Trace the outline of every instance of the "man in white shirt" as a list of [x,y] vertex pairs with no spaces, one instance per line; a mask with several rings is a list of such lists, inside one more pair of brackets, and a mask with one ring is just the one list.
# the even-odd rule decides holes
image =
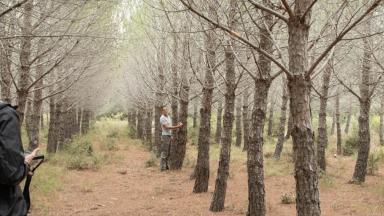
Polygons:
[[161,147],[160,152],[161,150],[160,159],[161,157],[160,163],[160,167],[161,171],[164,171],[169,169],[168,162],[168,160],[170,152],[170,148],[172,139],[172,135],[171,130],[174,130],[182,127],[183,125],[182,123],[178,123],[176,126],[172,126],[172,122],[170,116],[168,115],[168,111],[167,107],[163,107],[161,111],[162,112],[162,116],[160,118],[160,124],[162,128],[161,145]]

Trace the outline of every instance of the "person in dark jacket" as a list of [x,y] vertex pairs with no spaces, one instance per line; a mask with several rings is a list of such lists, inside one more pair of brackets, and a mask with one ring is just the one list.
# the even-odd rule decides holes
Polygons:
[[22,180],[28,175],[29,170],[29,166],[37,152],[37,149],[30,154],[24,157],[24,152],[21,140],[20,124],[18,115],[15,109],[10,105],[0,101],[0,216],[23,216],[27,215],[27,206],[24,200],[22,192],[19,185]]

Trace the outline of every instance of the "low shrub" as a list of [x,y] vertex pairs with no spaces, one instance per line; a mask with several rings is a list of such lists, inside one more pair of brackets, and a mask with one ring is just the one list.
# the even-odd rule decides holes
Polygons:
[[282,195],[281,199],[281,203],[284,204],[294,204],[295,202],[295,195],[292,193],[286,193]]
[[349,156],[354,154],[358,148],[359,144],[359,139],[357,135],[357,134],[354,133],[354,135],[348,136],[345,141],[345,144],[343,149],[343,153],[345,156]]

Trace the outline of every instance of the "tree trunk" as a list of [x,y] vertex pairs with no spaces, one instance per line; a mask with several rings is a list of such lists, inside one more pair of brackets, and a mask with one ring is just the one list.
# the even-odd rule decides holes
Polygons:
[[347,134],[349,133],[350,124],[352,116],[352,108],[350,104],[349,109],[347,115],[347,119],[345,129],[344,131],[346,135]]
[[336,111],[336,123],[337,141],[337,155],[342,155],[342,136],[341,131],[340,114],[340,97],[339,93],[340,93],[338,90],[336,97],[336,103],[335,107]]
[[[369,155],[370,149],[370,127],[369,123],[371,103],[370,94],[370,86],[371,78],[370,80],[372,65],[371,66],[372,59],[371,48],[373,47],[370,40],[366,38],[363,39],[364,47],[364,52],[362,69],[360,91],[360,105],[359,128],[359,137],[358,135],[359,143],[359,147],[357,159],[355,167],[352,181],[355,183],[360,183],[365,182],[365,180],[367,169],[367,163]],[[370,30],[370,23],[368,20],[367,27],[368,30],[363,33],[369,34]]]
[[[173,94],[171,98],[172,121],[173,125],[175,125],[179,122],[178,117],[179,113],[178,108],[178,98],[177,100],[178,92],[178,86],[179,82],[178,73],[178,65],[179,61],[178,56],[178,39],[176,34],[174,32],[173,37],[173,59],[171,67],[172,85],[172,92]],[[172,134],[173,140],[171,143],[170,150],[170,159],[174,157],[176,152],[178,141],[178,136],[177,132],[176,132]]]
[[272,101],[270,105],[269,113],[268,124],[268,128],[267,132],[268,136],[272,136],[273,130],[273,119],[274,111],[275,101]]
[[138,110],[137,119],[137,127],[136,129],[137,133],[137,137],[138,139],[142,139],[143,141],[144,137],[144,127],[145,125],[144,120],[145,116],[145,112],[141,111],[143,110]]
[[381,99],[380,121],[379,138],[380,136],[380,145],[384,146],[384,96],[382,96]]
[[319,121],[318,125],[317,148],[317,163],[321,170],[326,171],[326,161],[325,152],[327,145],[328,141],[327,130],[327,124],[326,120],[327,116],[327,107],[328,95],[330,80],[333,68],[333,64],[331,60],[330,60],[327,65],[323,73],[322,82],[322,87],[320,99]]
[[336,116],[334,111],[332,114],[332,123],[331,132],[330,132],[332,136],[334,135],[336,127]]
[[283,148],[283,146],[285,139],[284,140],[286,122],[287,108],[288,98],[287,81],[285,76],[283,74],[283,86],[282,99],[280,113],[279,126],[278,135],[278,139],[276,145],[274,154],[274,158],[279,159],[281,155]]
[[[31,150],[37,148],[40,142],[39,137],[40,130],[39,126],[40,122],[42,110],[42,91],[44,83],[42,78],[35,85],[35,87],[33,95],[33,101],[30,108],[31,108],[31,116],[30,123],[28,127],[29,148]],[[43,62],[41,58],[37,61],[36,72],[36,77],[39,78],[43,76],[44,70],[42,63]],[[43,47],[45,43],[45,39],[40,39],[38,43],[38,53],[40,53],[43,49]]]
[[244,139],[243,151],[245,151],[248,149],[248,145],[249,127],[249,117],[248,113],[249,109],[248,100],[250,95],[249,94],[249,87],[246,87],[246,88],[243,94],[243,111],[242,115],[243,119],[243,141]]
[[197,126],[198,110],[198,100],[195,100],[195,101],[193,105],[193,128],[196,128]]
[[215,137],[215,141],[218,145],[219,144],[221,143],[222,129],[222,117],[223,107],[221,99],[218,101],[217,114],[216,130]]
[[[18,112],[21,125],[24,119],[24,113],[26,108],[26,104],[28,95],[28,89],[30,78],[30,60],[32,41],[32,37],[21,37],[20,54],[20,77],[18,85],[17,97],[18,107]],[[24,4],[23,9],[24,7],[23,14],[23,20],[22,35],[31,35],[32,31],[32,20],[33,0],[30,0]]]
[[[291,135],[293,124],[292,116],[290,110],[288,113],[288,125],[287,132],[285,138],[287,141],[291,136]],[[289,95],[289,90],[288,93]]]
[[[251,125],[250,136],[248,142],[247,167],[248,173],[248,216],[256,216],[260,215],[262,216],[266,214],[265,199],[264,179],[263,156],[263,148],[264,140],[263,135],[267,109],[267,102],[268,92],[270,85],[270,80],[257,80],[255,84],[254,107],[252,112]],[[262,67],[262,63],[260,60],[260,67]],[[270,62],[269,65],[270,68]]]
[[[174,170],[178,170],[182,169],[183,163],[185,157],[187,140],[188,136],[187,137],[188,125],[188,115],[189,97],[189,93],[190,87],[188,78],[187,73],[188,75],[188,65],[183,62],[182,65],[183,67],[181,73],[181,80],[182,86],[180,92],[180,101],[179,120],[183,125],[183,127],[179,129],[176,133],[178,138],[176,148],[174,154],[170,158],[170,169]],[[183,45],[183,59],[188,59],[188,53],[189,37],[188,35],[184,38]]]
[[[263,152],[264,136],[264,131],[267,109],[268,94],[271,83],[271,60],[259,53],[259,72],[256,72],[257,76],[255,82],[254,101],[252,114],[250,135],[248,142],[247,161],[248,183],[248,209],[247,216],[264,216],[266,213],[264,176]],[[260,49],[265,50],[266,52],[271,54],[273,51],[273,41],[269,32],[273,25],[273,15],[263,12],[264,19],[260,22],[259,43]],[[263,2],[267,7],[271,7],[272,4],[270,0],[263,0]]]
[[[1,44],[0,49],[0,67],[1,85],[0,83],[1,89],[1,97],[4,102],[10,103],[11,101],[11,84],[12,86],[11,79],[11,63],[12,53],[11,46],[9,40],[0,40]],[[3,37],[4,36],[8,33],[8,34],[12,32],[6,30],[4,24],[6,21],[5,17],[1,17],[0,20],[2,24],[0,26],[0,33]],[[14,27],[9,27],[12,28]]]
[[[226,75],[225,76],[226,84],[225,103],[224,107],[223,126],[223,132],[221,144],[221,149],[216,181],[215,182],[215,188],[210,206],[210,210],[214,212],[218,212],[223,210],[225,202],[227,185],[227,181],[229,173],[229,168],[233,126],[235,106],[236,77],[235,66],[234,42],[233,39],[229,39],[228,44],[225,48]],[[237,6],[237,0],[230,0],[229,13],[228,23],[230,29],[234,29],[235,23],[235,18]],[[238,100],[238,105],[242,102]],[[241,107],[240,110],[241,113]],[[241,135],[240,138],[241,141]]]
[[[202,92],[203,93],[200,112],[200,124],[198,140],[198,153],[195,174],[196,177],[193,192],[196,193],[208,192],[209,174],[209,144],[211,132],[211,113],[212,103],[214,84],[214,72],[216,64],[216,35],[214,31],[210,30],[205,33],[206,59],[206,63],[205,80]],[[214,17],[216,13],[216,2],[212,2],[212,4],[209,4],[209,14]]]
[[242,128],[241,122],[242,112],[241,108],[242,104],[241,97],[240,94],[237,99],[236,106],[236,146],[239,147],[241,146],[242,138]]
[[86,134],[89,130],[91,114],[89,109],[85,108],[84,107],[83,112],[81,126],[81,134]]
[[146,117],[145,118],[145,136],[146,146],[147,144],[149,148],[151,151],[153,147],[152,144],[152,121],[153,119],[152,114],[152,110],[149,108],[147,108],[145,113]]
[[[161,111],[164,105],[164,93],[165,79],[164,75],[165,59],[165,50],[166,42],[164,39],[161,42],[159,50],[158,48],[157,56],[158,76],[156,93],[155,95],[156,99],[155,106],[155,113],[154,117],[155,127],[154,143],[155,151],[157,157],[160,157],[161,135],[162,131],[160,123]],[[138,132],[137,130],[136,133]]]
[[55,116],[56,122],[55,120],[55,125],[54,134],[56,137],[56,141],[55,145],[56,149],[55,152],[56,152],[62,148],[62,145],[64,141],[64,127],[63,129],[64,124],[63,119],[63,113],[62,108],[63,110],[62,102],[57,102],[56,105],[55,112],[56,110]]
[[[290,98],[290,112],[292,116],[292,135],[295,168],[296,192],[296,204],[297,216],[321,216],[318,182],[317,163],[315,154],[314,137],[311,120],[310,109],[310,90],[311,82],[310,77],[305,76],[308,62],[308,52],[307,54],[311,11],[307,11],[313,1],[307,0],[296,0],[294,8],[294,17],[290,18],[288,26],[289,39],[288,40],[289,66],[289,71],[293,74],[288,79],[288,86]],[[301,16],[306,13],[304,17]]]

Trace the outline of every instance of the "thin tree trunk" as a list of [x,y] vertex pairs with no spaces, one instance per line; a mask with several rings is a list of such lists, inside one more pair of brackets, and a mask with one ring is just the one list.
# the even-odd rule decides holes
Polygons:
[[286,121],[287,117],[287,110],[288,96],[287,81],[285,76],[283,74],[283,86],[282,99],[280,112],[279,127],[278,134],[278,138],[274,154],[274,158],[279,159],[281,155],[283,148],[283,146],[285,139],[284,140]]
[[[296,191],[296,204],[297,216],[321,216],[318,182],[317,163],[315,153],[315,149],[310,110],[310,90],[311,82],[310,77],[304,76],[307,70],[308,58],[308,41],[310,25],[311,10],[307,11],[313,1],[305,0],[296,0],[294,7],[295,17],[302,17],[302,19],[293,18],[289,20],[288,29],[289,38],[288,41],[289,63],[289,71],[293,74],[288,79],[288,86],[290,98],[290,112],[292,116],[292,134],[295,169]],[[303,17],[302,16],[305,12],[307,14]]]
[[[247,216],[264,216],[266,213],[265,192],[264,177],[263,146],[264,142],[264,129],[267,111],[268,92],[272,81],[270,77],[271,71],[271,60],[259,53],[259,72],[256,73],[258,76],[255,82],[254,101],[252,114],[250,136],[248,142],[247,161],[248,183],[248,209]],[[273,25],[273,15],[263,12],[264,19],[260,22],[259,43],[260,49],[264,50],[269,53],[272,53],[273,42],[269,31]],[[263,0],[263,4],[270,8],[272,4],[270,0]]]
[[[30,108],[31,108],[31,116],[30,123],[28,127],[29,148],[31,150],[37,148],[40,142],[39,137],[40,130],[39,126],[40,122],[42,110],[42,93],[43,89],[44,81],[45,80],[41,79],[36,83],[35,88],[33,95],[33,101]],[[44,74],[44,69],[42,65],[42,60],[41,58],[37,61],[36,72],[36,77],[40,77]],[[39,53],[43,50],[44,42],[45,44],[45,39],[40,39],[38,43],[38,47]]]
[[137,137],[138,139],[142,139],[143,141],[144,137],[144,127],[145,125],[144,120],[145,116],[145,112],[141,111],[143,110],[138,110],[137,119],[137,127],[136,129],[137,133]]
[[236,143],[235,143],[237,147],[239,147],[241,146],[242,138],[242,127],[241,123],[242,119],[241,120],[242,115],[242,111],[241,109],[242,103],[241,96],[239,95],[236,102]]
[[249,127],[249,117],[248,113],[249,109],[248,100],[250,95],[249,94],[249,87],[247,87],[244,92],[243,95],[243,111],[242,115],[243,119],[243,141],[244,139],[243,151],[245,151],[248,149],[248,145]]
[[379,129],[380,136],[379,134],[380,140],[380,145],[384,145],[384,96],[382,96],[381,99],[380,121],[380,131]]
[[273,119],[274,111],[275,101],[272,101],[270,105],[269,113],[268,124],[268,128],[267,132],[268,136],[272,136],[273,130]]
[[[176,149],[173,156],[171,154],[170,161],[170,169],[174,170],[178,170],[182,169],[183,163],[185,157],[187,140],[188,136],[187,137],[188,125],[188,117],[189,95],[190,85],[189,85],[187,65],[186,63],[182,63],[181,79],[182,85],[180,92],[180,100],[179,121],[183,124],[182,128],[178,129],[177,134],[178,139],[177,142]],[[189,35],[186,35],[183,42],[183,59],[187,59],[188,55]]]
[[[372,60],[372,56],[371,51],[372,45],[368,38],[363,38],[364,48],[363,65],[362,69],[360,91],[360,105],[359,128],[359,137],[358,135],[359,142],[359,147],[357,159],[355,167],[352,181],[355,183],[360,183],[365,182],[365,180],[367,169],[367,163],[370,150],[370,132],[369,117],[371,105],[370,92],[370,79],[372,66],[371,64]],[[370,21],[368,20],[366,24],[367,28],[366,34],[369,34],[370,30]]]
[[[18,87],[19,87],[17,92],[18,112],[21,125],[24,118],[24,113],[26,108],[26,104],[28,95],[28,87],[30,79],[30,60],[32,41],[32,37],[21,37],[20,54],[20,77]],[[31,0],[24,4],[23,9],[23,20],[22,35],[31,35],[32,31],[32,20],[33,0]]]
[[222,117],[223,107],[221,99],[218,102],[217,113],[216,130],[215,137],[215,141],[218,145],[219,144],[221,143],[222,129]]
[[[232,133],[234,117],[235,105],[236,77],[235,66],[234,39],[229,39],[228,44],[225,48],[226,76],[225,75],[226,84],[225,103],[224,107],[223,126],[223,132],[221,144],[221,149],[216,181],[215,182],[215,188],[210,206],[210,210],[214,212],[218,212],[223,210],[225,202],[227,185],[227,181],[229,173],[229,167],[231,151]],[[237,0],[230,0],[228,24],[230,29],[234,29],[235,25],[235,18],[237,7]]]
[[342,136],[341,131],[340,114],[340,93],[338,90],[336,97],[336,103],[335,107],[336,111],[336,123],[337,141],[337,155],[342,155]]
[[81,134],[85,134],[87,133],[89,129],[90,123],[91,114],[89,109],[85,108],[84,107],[83,111],[81,127]]
[[[287,141],[291,136],[291,135],[293,124],[292,116],[290,110],[288,113],[288,123],[287,132],[285,138]],[[289,90],[288,93],[289,95]]]
[[346,135],[347,134],[349,133],[350,124],[352,116],[352,108],[350,104],[349,109],[347,115],[347,119],[345,129],[344,131]]
[[[198,140],[198,153],[195,174],[195,182],[193,190],[194,193],[208,192],[209,174],[209,141],[211,133],[211,113],[212,103],[214,84],[214,68],[216,65],[216,35],[214,31],[211,30],[205,33],[206,58],[206,63],[205,80],[202,92],[203,93],[200,112],[200,124]],[[212,2],[212,4],[209,4],[209,14],[214,17],[216,13],[216,2]]]
[[327,130],[327,124],[326,120],[327,116],[327,109],[328,93],[330,81],[330,79],[332,72],[333,68],[332,61],[330,60],[327,65],[323,73],[322,82],[322,87],[320,99],[319,121],[318,125],[317,148],[317,163],[321,170],[326,171],[326,163],[325,152],[327,145],[328,141]]
[[198,110],[198,100],[195,100],[195,101],[193,105],[193,128],[196,128],[197,126]]
[[149,108],[147,108],[145,113],[146,117],[145,118],[145,137],[146,143],[148,146],[151,151],[153,147],[152,144],[152,121],[153,119],[152,114],[152,110]]
[[332,136],[334,135],[336,127],[336,116],[334,111],[332,114],[332,123],[331,132],[330,132]]
[[[0,40],[1,44],[0,49],[0,68],[1,84],[0,82],[1,90],[1,99],[5,102],[10,103],[11,101],[11,61],[12,55],[10,42],[7,40]],[[1,26],[0,24],[0,33],[3,37],[4,36],[8,33],[12,33],[11,31],[7,31],[5,27],[6,25],[2,24]],[[7,22],[6,21],[5,17],[1,17],[0,20],[3,23]],[[12,29],[14,28],[12,27],[8,27]]]
[[[161,111],[164,105],[164,94],[165,78],[164,74],[165,60],[165,48],[166,42],[164,38],[161,42],[160,48],[157,53],[158,78],[157,85],[156,93],[155,98],[156,96],[154,121],[155,123],[154,142],[155,152],[157,157],[160,157],[161,135],[161,127],[160,123]],[[137,129],[136,132],[137,134]]]
[[[172,85],[172,91],[173,95],[171,99],[172,120],[173,125],[175,125],[179,122],[178,117],[179,113],[178,108],[178,98],[177,100],[178,92],[178,86],[179,82],[178,73],[178,65],[179,61],[178,56],[179,49],[178,44],[178,39],[176,33],[174,33],[173,36],[173,59],[171,67]],[[177,132],[172,134],[173,140],[171,143],[170,150],[170,159],[174,159],[177,148],[178,140],[178,136]]]

